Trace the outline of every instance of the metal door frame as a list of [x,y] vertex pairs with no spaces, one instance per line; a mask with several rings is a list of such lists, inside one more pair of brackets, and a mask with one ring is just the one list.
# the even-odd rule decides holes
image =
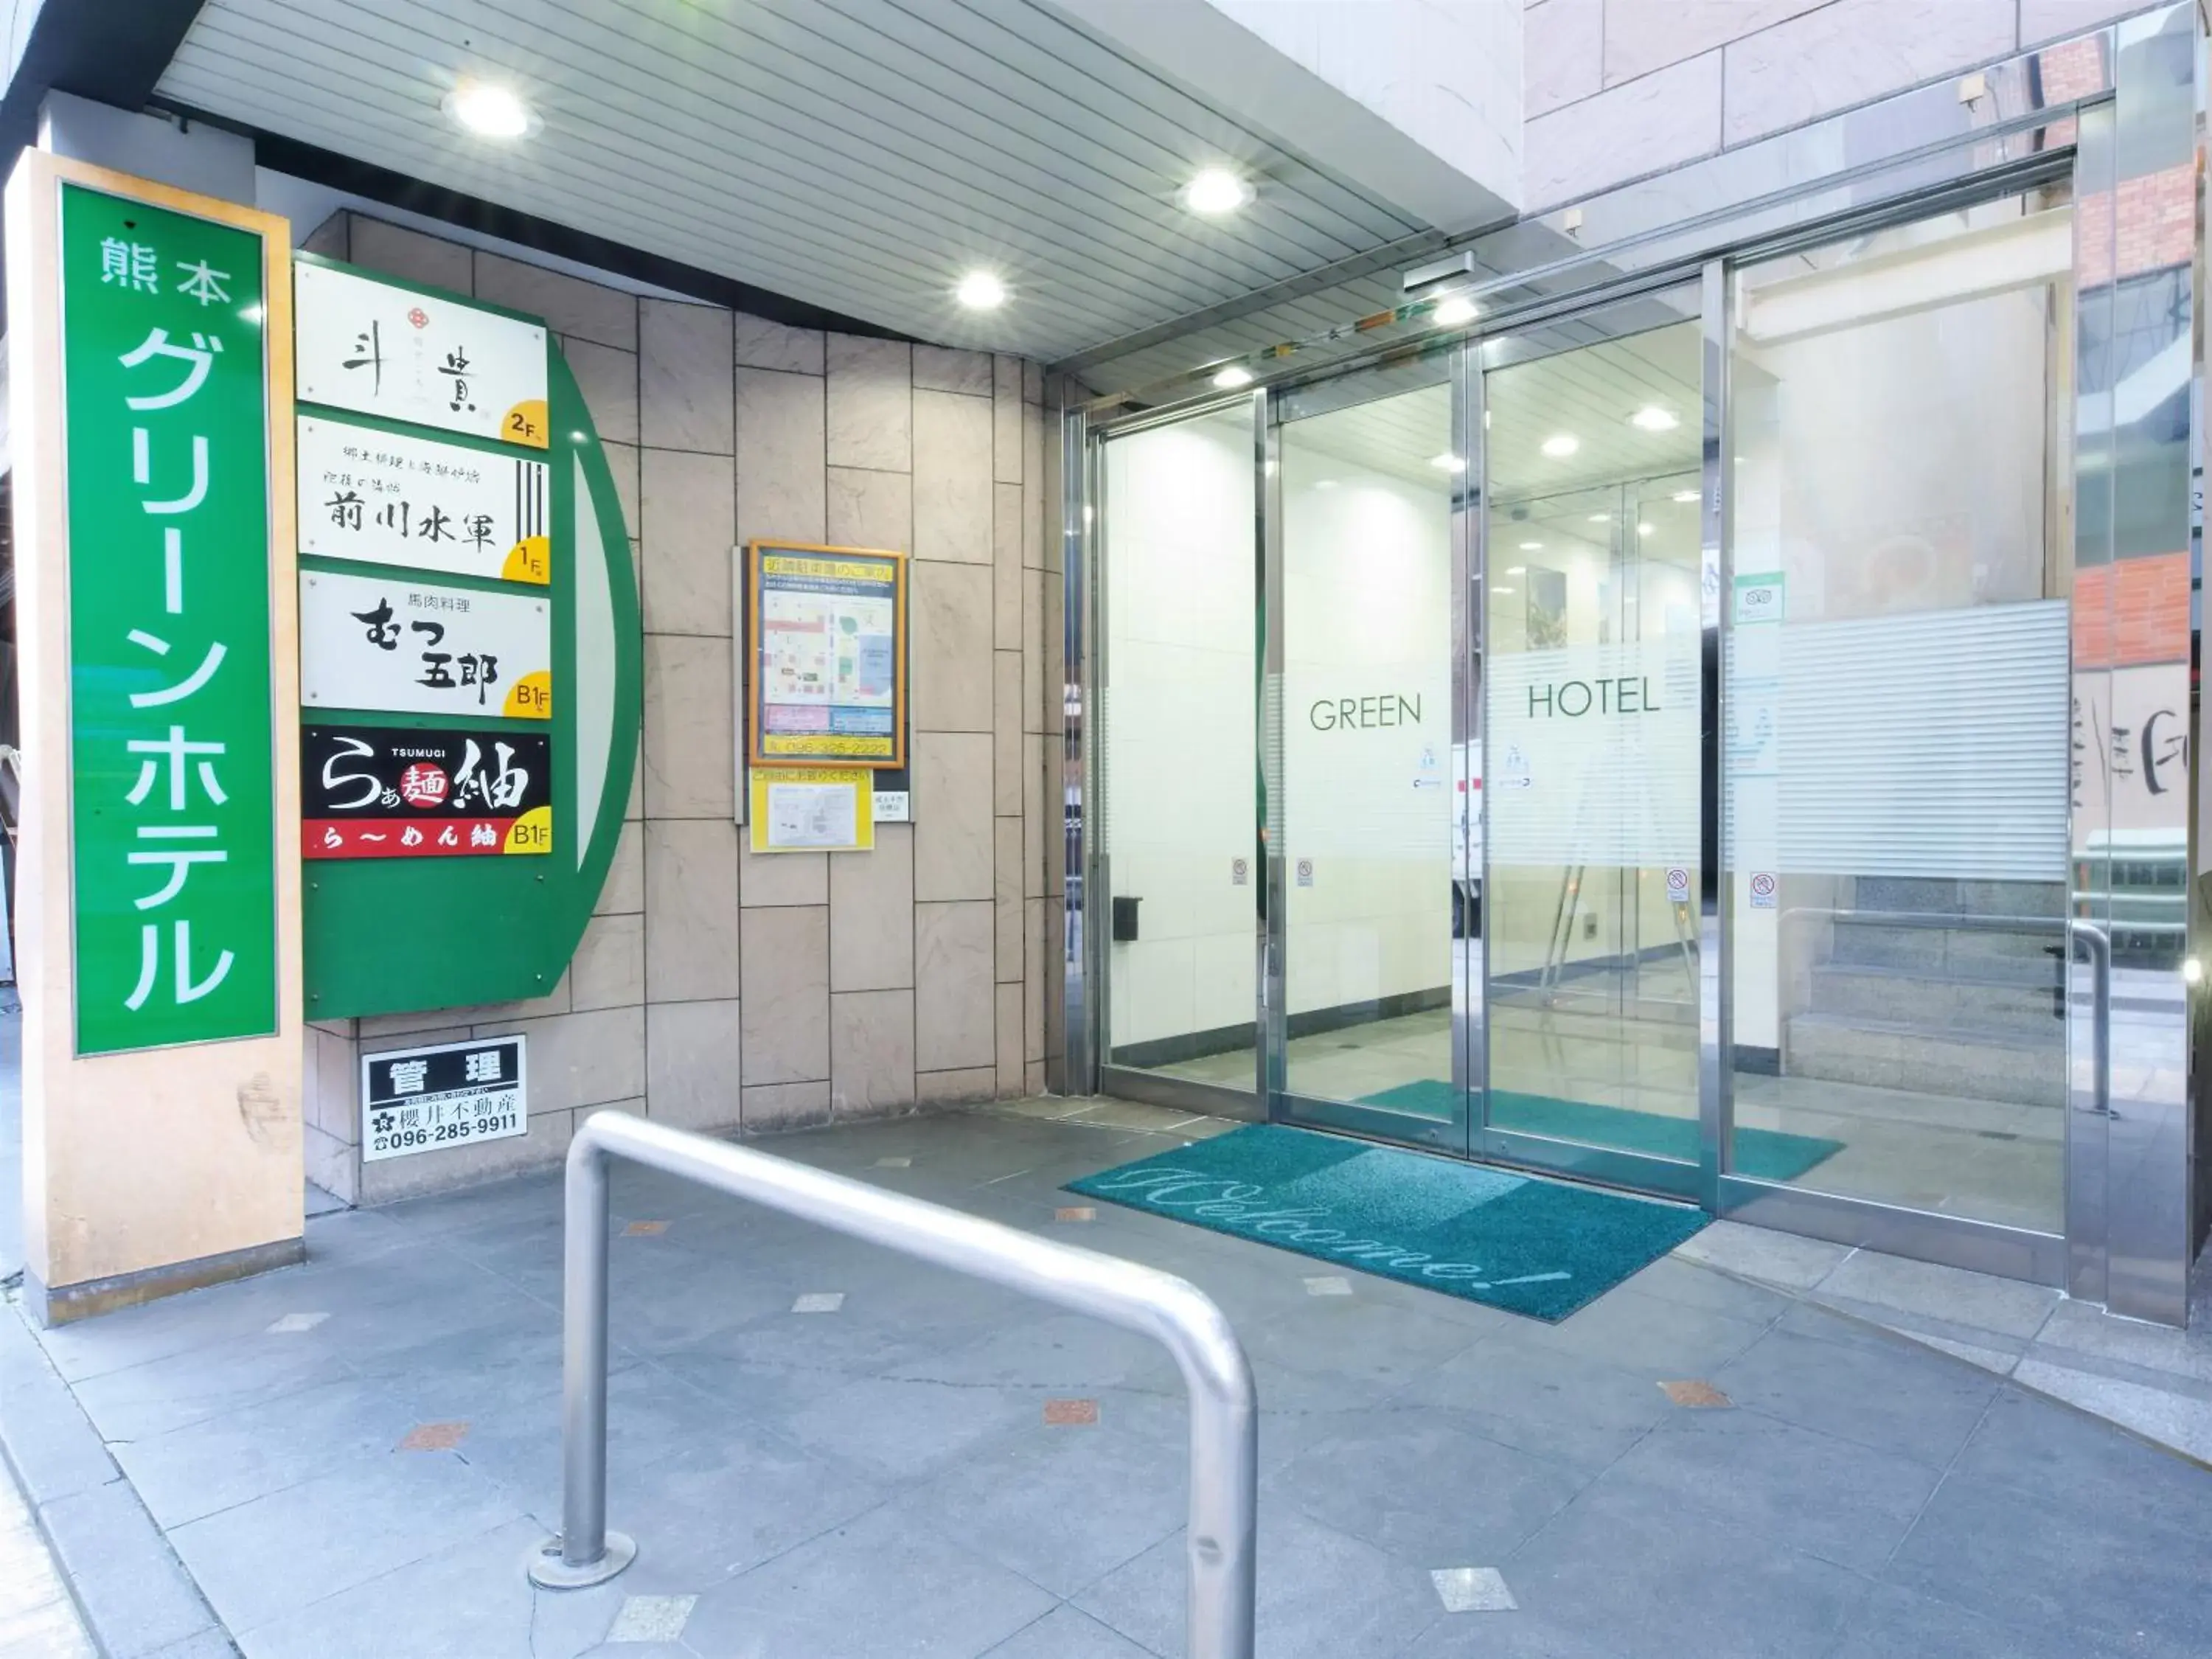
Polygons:
[[[2203,155],[2205,48],[2196,8],[2185,3],[2142,14],[1990,68],[1990,87],[2026,88],[2017,113],[1999,104],[1995,124],[1931,146],[1920,137],[1952,88],[1927,88],[1850,113],[1850,153],[1877,157],[1771,195],[1747,181],[1773,176],[1736,151],[1531,222],[1573,234],[1618,205],[1636,234],[1550,266],[1514,273],[1510,257],[1483,264],[1482,242],[1413,276],[1430,280],[1389,322],[1425,316],[1422,301],[1456,289],[1487,312],[1468,330],[1384,343],[1308,368],[1288,346],[1259,366],[1253,390],[1264,631],[1256,755],[1266,792],[1258,824],[1265,874],[1256,917],[1256,1095],[1200,1106],[1254,1116],[1283,1097],[1283,892],[1279,501],[1273,501],[1271,409],[1286,387],[1348,374],[1417,349],[1452,353],[1455,443],[1468,462],[1454,506],[1454,743],[1480,743],[1484,547],[1480,352],[1488,339],[1690,280],[1701,283],[1704,613],[1698,942],[1700,1160],[1667,1167],[1671,1188],[1715,1214],[2048,1284],[2140,1318],[2185,1323],[2187,1273],[2212,1198],[2191,1194],[2193,955],[2141,970],[2155,1006],[2127,1013],[2130,1060],[2106,1079],[2084,1069],[2098,1048],[2087,982],[2076,976],[2069,1006],[2065,1234],[2039,1232],[1825,1194],[1742,1176],[1729,1167],[1733,1115],[1729,1013],[1732,872],[1723,866],[1724,664],[1730,571],[1729,313],[1735,265],[1992,199],[2063,176],[2075,182],[2076,350],[2098,323],[2109,341],[2132,272],[2112,273],[2118,203]],[[1123,412],[1088,397],[1068,404],[1065,453],[1088,498],[1066,503],[1065,570],[1090,598],[1069,641],[1070,838],[1080,868],[1103,874],[1082,818],[1095,796],[1099,730],[1081,725],[1103,679],[1095,483],[1099,447],[1114,434],[1225,402],[1213,396]],[[2180,431],[2120,404],[2076,359],[2074,481],[2103,467],[2186,504],[2197,455],[2201,397]],[[1100,1068],[1105,960],[1097,930],[1081,933],[1079,896],[1070,893],[1066,1006],[1083,1012],[1087,1055],[1072,1026],[1059,1071],[1070,1091],[1143,1089],[1138,1074]],[[2204,769],[2187,662],[2153,665],[2189,710],[2190,771],[2160,805],[2186,848],[2190,946],[2212,922],[2212,872],[2200,883],[2194,804]],[[1479,936],[1454,949],[1454,1071],[1463,1099],[1486,1091],[1487,1024]],[[2205,215],[2199,175],[2196,222],[2180,295],[2154,324],[2187,344],[2192,391],[2203,386],[2203,331],[2196,326]],[[2077,526],[2077,550],[2111,566],[2145,550],[2124,545],[2108,515]],[[2199,624],[2189,592],[2161,598],[2163,620],[2197,658]],[[2118,662],[2089,659],[2077,634],[2072,674],[2077,699],[2108,687]],[[2112,920],[2111,859],[2102,891],[2076,892],[2073,919],[2095,927]],[[1470,1128],[1462,1154],[1520,1162],[1501,1132]],[[1610,1182],[1626,1173],[1594,1151],[1560,1172]],[[2195,562],[2199,531],[2193,518],[2157,529]],[[1703,211],[1655,211],[1655,195],[1700,203]],[[1324,337],[1330,343],[1370,335],[1370,319]],[[2079,859],[2090,826],[2070,823],[2069,845]],[[1194,1106],[1200,1091],[1156,1087]]]

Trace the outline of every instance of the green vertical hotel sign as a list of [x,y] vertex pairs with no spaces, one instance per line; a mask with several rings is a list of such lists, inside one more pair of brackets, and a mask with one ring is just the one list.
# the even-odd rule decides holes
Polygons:
[[84,1055],[272,1033],[277,1029],[275,791],[271,691],[269,419],[263,240],[252,233],[65,182],[60,208],[69,568],[76,1048]]

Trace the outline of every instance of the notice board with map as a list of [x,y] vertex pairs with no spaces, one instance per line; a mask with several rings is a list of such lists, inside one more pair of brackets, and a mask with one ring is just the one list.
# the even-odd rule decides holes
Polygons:
[[905,641],[907,559],[898,552],[755,541],[745,548],[748,762],[756,766],[818,766],[897,770],[906,765],[907,671]]

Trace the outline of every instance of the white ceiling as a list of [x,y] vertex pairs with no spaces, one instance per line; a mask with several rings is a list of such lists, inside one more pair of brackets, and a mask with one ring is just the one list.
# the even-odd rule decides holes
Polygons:
[[[1425,228],[1212,110],[1032,0],[208,0],[157,89],[163,101],[296,140],[922,338],[1060,359],[1425,234]],[[543,118],[541,129],[508,146],[468,137],[442,114],[441,99],[464,74],[509,82]],[[1203,222],[1180,207],[1176,192],[1201,165],[1233,163],[1259,184],[1258,201],[1226,222]],[[1013,294],[1003,311],[978,317],[951,303],[956,279],[976,265],[997,269]]]

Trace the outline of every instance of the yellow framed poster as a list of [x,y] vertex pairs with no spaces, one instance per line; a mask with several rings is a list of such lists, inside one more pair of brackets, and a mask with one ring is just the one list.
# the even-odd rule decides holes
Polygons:
[[745,548],[748,759],[751,764],[896,769],[905,765],[908,707],[906,635],[908,560],[899,552],[755,540]]
[[828,768],[778,766],[757,769],[750,773],[749,830],[753,853],[871,851],[873,844],[873,777],[871,769],[860,767]]

